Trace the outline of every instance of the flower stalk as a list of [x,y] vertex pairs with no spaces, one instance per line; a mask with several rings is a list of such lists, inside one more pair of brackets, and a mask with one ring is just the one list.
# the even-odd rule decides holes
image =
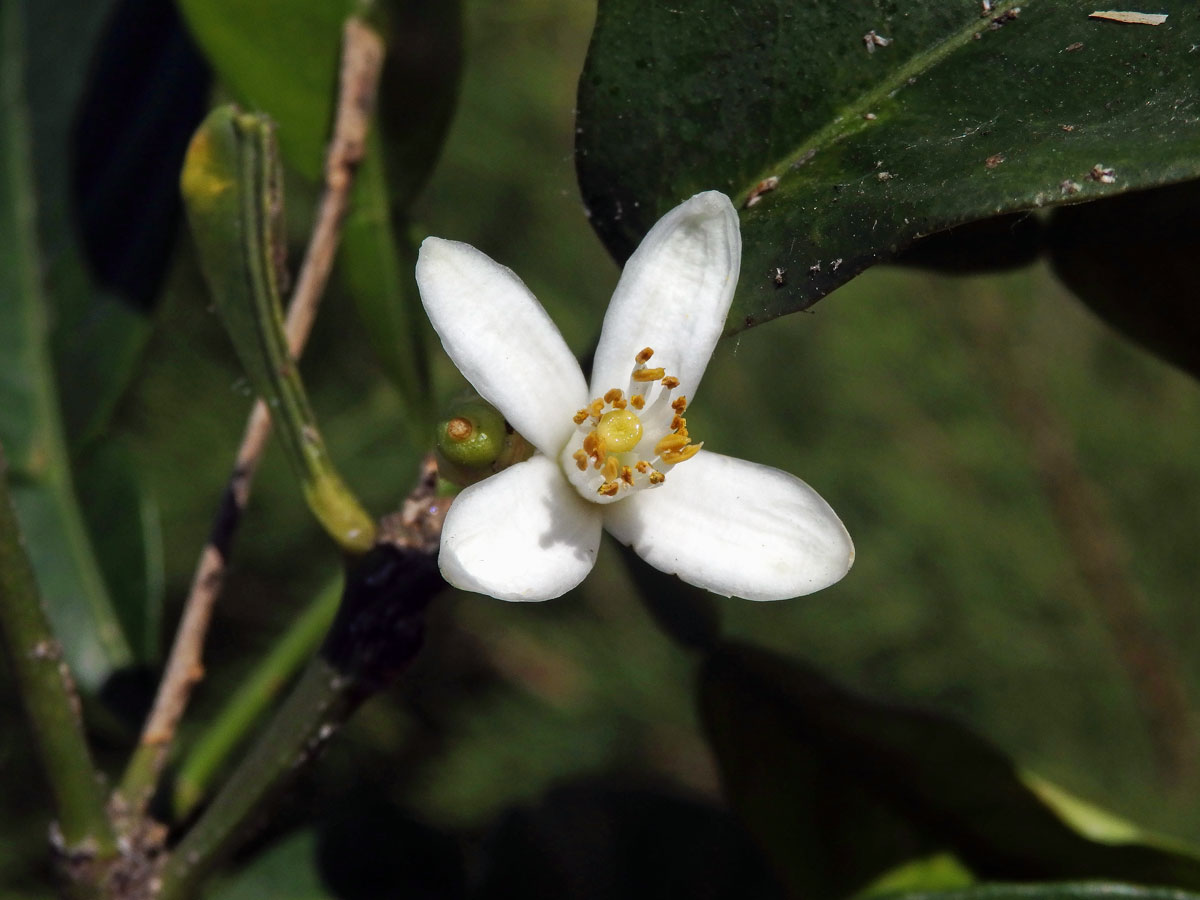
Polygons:
[[116,839],[105,812],[102,784],[86,742],[73,678],[44,611],[8,489],[7,467],[0,447],[0,632],[32,729],[34,740],[53,795],[62,855],[69,865],[115,857]]

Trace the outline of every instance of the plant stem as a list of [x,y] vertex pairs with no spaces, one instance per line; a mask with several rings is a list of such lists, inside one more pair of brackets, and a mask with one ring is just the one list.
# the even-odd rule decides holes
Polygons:
[[9,493],[3,451],[0,447],[0,631],[32,728],[35,742],[53,794],[64,855],[68,858],[104,859],[116,856],[116,840],[105,812],[103,790],[84,735],[78,699],[68,665],[46,617]]
[[425,607],[444,584],[438,573],[435,556],[423,549],[411,549],[386,544],[377,546],[349,571],[337,616],[319,655],[312,659],[297,683],[259,739],[161,869],[161,900],[178,900],[193,895],[202,880],[260,821],[273,801],[364,700],[388,684],[414,657],[422,643]]
[[213,801],[171,855],[161,873],[162,889],[158,900],[173,900],[189,896],[195,885],[241,840],[257,818],[290,781],[289,775],[309,760],[357,706],[360,699],[350,688],[352,682],[319,657],[313,658],[249,755],[245,757]]
[[[143,813],[167,759],[176,728],[196,683],[201,679],[203,646],[214,608],[223,585],[229,552],[249,497],[257,467],[270,435],[272,424],[266,403],[259,399],[250,415],[232,472],[210,532],[210,539],[201,552],[162,682],[138,746],[127,767],[119,792],[128,808],[138,815]],[[346,22],[343,38],[343,58],[334,128],[325,168],[326,187],[284,325],[288,355],[299,360],[309,335],[330,273],[357,166],[361,161],[382,64],[383,46],[377,34],[353,17]]]
[[172,816],[177,821],[187,818],[207,792],[214,777],[307,659],[311,658],[335,615],[340,595],[340,584],[335,583],[323,590],[240,686],[185,758],[176,775],[172,803]]

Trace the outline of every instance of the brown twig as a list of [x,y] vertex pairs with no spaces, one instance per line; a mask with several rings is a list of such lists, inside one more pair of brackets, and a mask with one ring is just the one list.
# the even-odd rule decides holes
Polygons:
[[[168,662],[152,709],[118,794],[123,813],[140,817],[152,793],[194,685],[203,677],[202,651],[215,603],[222,587],[230,548],[250,493],[254,476],[271,431],[271,420],[266,405],[259,399],[251,411],[231,475],[206,543],[200,555]],[[364,156],[370,116],[376,98],[385,45],[376,32],[359,20],[351,17],[344,25],[339,90],[332,136],[325,163],[325,189],[287,313],[285,331],[290,354],[298,359],[309,336],[334,260],[356,168]]]

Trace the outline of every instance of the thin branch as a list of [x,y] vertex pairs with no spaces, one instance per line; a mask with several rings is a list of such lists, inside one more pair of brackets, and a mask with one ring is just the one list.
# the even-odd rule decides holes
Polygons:
[[97,860],[116,856],[116,841],[105,812],[103,791],[85,739],[80,713],[80,703],[69,668],[46,617],[9,493],[3,451],[0,447],[0,634],[22,697],[51,790],[58,819],[56,841],[66,863],[77,871]]
[[[195,684],[203,678],[202,652],[213,609],[223,585],[229,551],[250,494],[253,479],[272,428],[267,406],[259,399],[250,415],[234,466],[207,543],[200,556],[169,659],[154,704],[124,778],[119,793],[128,812],[138,817],[144,812],[165,762],[178,724]],[[363,158],[371,110],[374,104],[385,49],[378,33],[353,17],[344,25],[339,93],[332,137],[325,165],[325,189],[284,325],[290,354],[298,359],[309,336],[334,260],[356,168]]]
[[385,688],[412,662],[423,642],[425,608],[445,585],[437,568],[437,551],[442,523],[451,498],[437,496],[437,465],[430,456],[425,462],[417,485],[398,513],[385,521],[381,542],[348,569],[336,616],[318,655],[310,661],[264,731],[162,866],[160,900],[192,897],[203,878],[262,822],[268,808],[365,699]]

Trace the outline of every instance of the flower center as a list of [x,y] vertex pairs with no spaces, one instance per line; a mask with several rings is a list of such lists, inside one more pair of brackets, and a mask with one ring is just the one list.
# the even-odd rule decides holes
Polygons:
[[611,502],[630,492],[662,484],[673,466],[694,456],[702,445],[692,443],[683,416],[688,401],[682,396],[671,398],[671,392],[680,385],[678,378],[667,374],[663,368],[650,368],[645,365],[653,355],[652,348],[646,348],[636,355],[627,390],[613,388],[576,413],[573,420],[579,428],[562,452],[562,462],[568,477],[584,497],[595,502]]
[[614,409],[604,414],[597,425],[595,431],[598,441],[609,453],[623,453],[634,449],[640,441],[643,433],[643,424],[635,412],[627,408],[625,409]]

